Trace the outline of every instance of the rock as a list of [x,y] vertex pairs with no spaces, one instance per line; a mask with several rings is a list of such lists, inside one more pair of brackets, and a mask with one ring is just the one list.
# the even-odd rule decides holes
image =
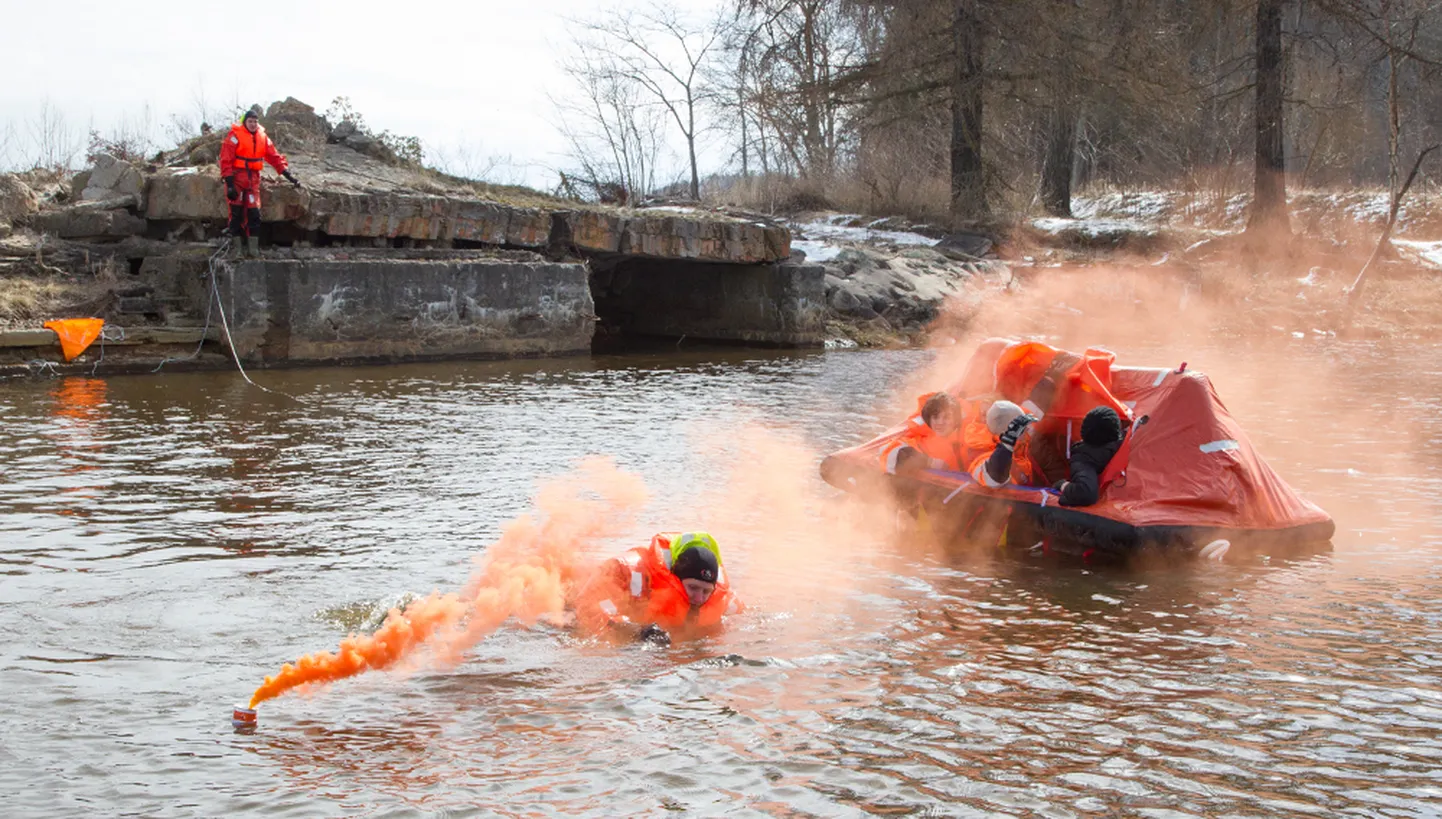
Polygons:
[[373,136],[363,133],[357,131],[346,137],[341,143],[348,147],[360,153],[367,153],[378,140]]
[[6,173],[0,175],[0,221],[13,223],[31,215],[39,210],[39,201],[34,191],[15,175]]
[[146,213],[148,219],[165,220],[225,220],[228,216],[223,185],[219,178],[218,165],[207,168],[162,169],[151,178]]
[[884,314],[893,306],[893,302],[889,297],[881,295],[876,295],[871,298],[871,308],[878,314]]
[[577,249],[606,253],[615,253],[619,251],[622,229],[624,222],[619,215],[606,211],[597,211],[588,210],[568,213],[565,220],[569,226],[573,244]]
[[[77,183],[72,183],[73,199],[78,201],[111,199],[123,196],[131,196],[140,197],[144,191],[145,181],[139,170],[129,163],[108,154],[101,154],[97,157],[95,165],[83,178],[84,186],[82,190]],[[83,175],[76,175],[78,180]]]
[[844,288],[837,287],[830,295],[828,301],[832,309],[839,313],[850,314],[862,305],[855,295]]
[[505,244],[515,246],[531,248],[544,247],[549,244],[552,224],[550,214],[536,209],[526,208],[512,208],[509,212],[505,236]]
[[331,144],[342,143],[347,139],[357,134],[359,130],[354,122],[350,120],[344,120],[329,131],[327,141]]
[[943,238],[933,249],[949,258],[959,261],[968,261],[984,257],[993,248],[993,241],[988,237],[979,234],[965,233],[954,233]]
[[13,228],[9,222],[0,221],[0,239],[8,238],[13,232]]
[[733,263],[760,263],[778,261],[790,256],[790,232],[780,227],[769,227],[755,223],[715,219],[660,215],[655,216],[645,215],[625,219],[620,245],[620,252],[653,257],[691,259],[699,261],[721,261]]
[[268,130],[274,132],[283,128],[288,141],[293,140],[298,142],[315,143],[326,142],[332,130],[326,120],[315,112],[315,108],[288,96],[285,100],[273,103],[266,111],[264,121]]
[[118,238],[144,233],[146,227],[145,220],[122,209],[105,210],[81,208],[68,208],[63,210],[49,211],[36,215],[32,221],[35,229],[67,239],[91,238],[95,239]]

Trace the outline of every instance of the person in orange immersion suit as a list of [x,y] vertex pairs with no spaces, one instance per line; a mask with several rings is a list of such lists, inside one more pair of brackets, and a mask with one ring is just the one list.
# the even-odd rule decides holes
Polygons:
[[245,239],[245,254],[252,256],[259,256],[259,240],[261,197],[261,173],[266,162],[298,188],[302,185],[290,171],[287,158],[279,152],[260,124],[258,106],[243,112],[240,122],[233,125],[221,144],[219,160],[220,174],[225,185],[229,214],[228,233],[233,237]]
[[685,637],[701,635],[718,628],[726,615],[740,612],[744,607],[731,590],[716,539],[706,532],[658,533],[647,546],[636,548],[602,563],[581,588],[574,601],[577,625],[586,632],[620,640],[670,645],[673,633]]
[[907,431],[881,452],[882,467],[890,474],[909,475],[926,468],[963,471],[976,454],[990,450],[993,445],[993,437],[977,419],[984,414],[985,402],[967,402],[963,404],[945,391],[922,395],[918,400],[918,414],[907,420]]

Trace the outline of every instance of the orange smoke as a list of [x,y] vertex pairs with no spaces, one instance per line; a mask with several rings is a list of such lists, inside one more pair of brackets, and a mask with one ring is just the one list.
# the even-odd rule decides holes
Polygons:
[[608,459],[589,458],[573,474],[547,483],[537,495],[538,518],[525,514],[507,525],[499,541],[477,559],[477,566],[460,594],[435,592],[400,609],[391,609],[381,627],[371,635],[350,635],[342,641],[336,652],[322,651],[283,666],[277,674],[267,677],[250,699],[250,708],[302,685],[331,682],[369,671],[389,668],[427,648],[432,666],[451,667],[462,661],[466,651],[513,617],[530,626],[542,619],[562,617],[568,592],[578,578],[580,556],[592,551],[597,541],[621,534],[648,495],[640,477],[619,471]]

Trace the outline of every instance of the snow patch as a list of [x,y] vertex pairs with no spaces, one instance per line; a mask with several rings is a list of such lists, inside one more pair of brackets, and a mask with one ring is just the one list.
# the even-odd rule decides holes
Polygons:
[[1393,239],[1393,244],[1406,247],[1417,253],[1430,264],[1442,268],[1442,241],[1424,241]]
[[936,246],[938,240],[911,232],[874,229],[863,227],[852,227],[835,223],[854,220],[858,217],[846,215],[835,215],[822,222],[799,223],[792,225],[793,230],[798,231],[809,239],[814,239],[863,243],[889,243],[897,245]]
[[1054,235],[1067,230],[1075,230],[1087,236],[1094,237],[1123,232],[1132,233],[1154,233],[1158,225],[1129,219],[1099,218],[1071,219],[1051,217],[1034,219],[1032,225],[1038,229]]
[[804,252],[808,262],[822,263],[834,260],[844,249],[838,246],[817,241],[799,240],[793,240],[790,245],[793,250],[800,250]]

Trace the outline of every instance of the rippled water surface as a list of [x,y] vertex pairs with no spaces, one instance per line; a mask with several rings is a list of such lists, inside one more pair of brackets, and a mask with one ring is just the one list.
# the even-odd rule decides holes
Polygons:
[[[726,352],[549,361],[264,372],[257,379],[299,400],[250,388],[233,373],[0,382],[0,790],[3,815],[780,815],[1256,816],[1295,815],[1421,816],[1442,813],[1442,421],[1440,351],[1299,343],[1279,354],[1240,347],[1194,355],[1276,469],[1338,519],[1334,551],[1302,559],[1113,570],[1021,561],[876,537],[863,545],[806,541],[794,518],[822,529],[859,512],[815,478],[816,459],[892,421],[896,390],[932,357],[921,352],[794,354]],[[232,734],[228,710],[287,659],[327,647],[404,597],[457,587],[507,522],[531,508],[536,487],[594,452],[643,477],[652,495],[627,536],[596,545],[596,557],[640,543],[653,531],[698,524],[720,532],[736,586],[752,608],[723,636],[662,651],[608,649],[549,629],[506,628],[480,644],[458,669],[376,673],[264,704],[256,735]],[[1157,351],[1133,350],[1136,364],[1173,363]]]

